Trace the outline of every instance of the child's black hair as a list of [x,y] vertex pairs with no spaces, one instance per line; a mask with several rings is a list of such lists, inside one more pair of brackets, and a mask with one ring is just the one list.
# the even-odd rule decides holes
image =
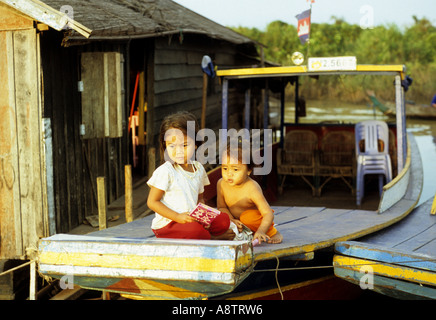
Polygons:
[[179,129],[185,136],[192,133],[188,132],[188,121],[193,121],[195,124],[195,132],[192,132],[195,134],[192,138],[197,146],[200,143],[196,141],[196,136],[199,130],[199,126],[196,117],[192,113],[185,111],[182,111],[166,116],[163,121],[160,128],[159,143],[161,163],[165,162],[164,154],[166,147],[165,138],[165,134],[170,128]]

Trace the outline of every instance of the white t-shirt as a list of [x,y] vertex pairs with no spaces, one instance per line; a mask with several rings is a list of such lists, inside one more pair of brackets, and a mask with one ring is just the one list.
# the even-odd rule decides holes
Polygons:
[[[171,209],[179,213],[188,212],[194,209],[198,202],[198,195],[204,192],[204,186],[210,184],[207,174],[201,163],[194,161],[192,163],[194,167],[194,172],[190,172],[186,171],[177,164],[173,165],[168,160],[154,171],[152,176],[147,182],[148,185],[164,191],[165,192],[161,200],[161,202]],[[155,213],[155,217],[152,222],[151,229],[159,229],[169,224],[172,220],[164,217],[157,213]]]

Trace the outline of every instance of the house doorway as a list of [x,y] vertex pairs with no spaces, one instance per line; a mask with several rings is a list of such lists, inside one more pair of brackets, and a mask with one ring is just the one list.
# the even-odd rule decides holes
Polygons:
[[148,103],[148,92],[147,94],[148,81],[147,77],[148,71],[147,61],[150,46],[146,40],[133,40],[130,45],[129,84],[129,95],[130,99],[128,109],[128,136],[130,148],[129,158],[132,168],[133,182],[143,180],[148,174],[147,147],[147,125]]

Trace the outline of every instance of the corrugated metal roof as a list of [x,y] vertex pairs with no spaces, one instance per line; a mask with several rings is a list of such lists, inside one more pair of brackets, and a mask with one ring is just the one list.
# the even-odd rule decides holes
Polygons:
[[[170,0],[41,0],[46,4],[59,11],[68,13],[71,18],[92,30],[90,38],[95,40],[104,39],[120,39],[153,37],[163,35],[186,33],[203,34],[213,38],[224,40],[237,44],[253,43],[254,41],[198,14]],[[74,40],[85,39],[75,32],[69,39]]]

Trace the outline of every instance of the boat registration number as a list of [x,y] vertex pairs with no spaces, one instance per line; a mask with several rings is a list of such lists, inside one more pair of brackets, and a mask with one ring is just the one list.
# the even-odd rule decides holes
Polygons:
[[323,71],[346,70],[356,70],[356,57],[352,56],[346,56],[342,57],[332,57],[308,58],[308,71]]

